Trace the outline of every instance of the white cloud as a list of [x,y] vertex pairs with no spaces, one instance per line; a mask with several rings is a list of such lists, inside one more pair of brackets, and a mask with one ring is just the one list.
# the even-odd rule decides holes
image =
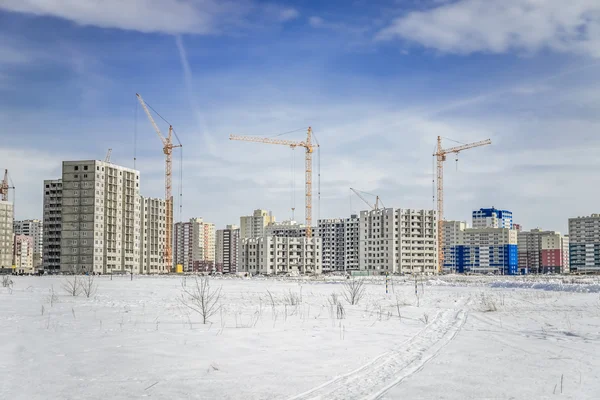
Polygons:
[[435,49],[445,52],[465,54],[476,52],[502,53],[515,50],[530,52],[546,49],[563,52],[572,52],[600,58],[600,2],[596,0],[514,0],[491,1],[484,0],[460,0],[423,11],[413,11],[395,20],[379,34],[379,39],[402,38]]
[[272,14],[275,10],[274,20],[281,22],[295,18],[299,15],[296,10],[269,4],[261,5],[250,0],[233,1],[229,0],[42,0],[3,0],[0,4],[0,9],[29,14],[62,18],[84,26],[95,26],[103,28],[113,28],[146,32],[157,32],[173,34],[191,33],[200,34],[219,32],[228,26],[238,24],[242,19],[252,17],[254,12],[258,14]]
[[323,25],[324,24],[324,20],[320,17],[316,16],[312,16],[310,17],[309,18],[309,25],[313,26],[314,27],[319,27]]

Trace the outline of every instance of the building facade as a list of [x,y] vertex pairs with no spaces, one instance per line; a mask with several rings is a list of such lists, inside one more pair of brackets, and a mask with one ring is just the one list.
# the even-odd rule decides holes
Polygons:
[[591,216],[571,218],[569,220],[569,242],[570,264],[570,271],[575,273],[600,272],[600,214],[592,214]]
[[442,249],[444,254],[443,271],[447,273],[456,273],[458,270],[458,246],[460,243],[462,232],[466,229],[467,225],[465,221],[443,221],[443,245]]
[[32,237],[33,241],[32,255],[33,263],[33,269],[36,271],[42,270],[43,254],[43,222],[34,218],[33,220],[28,220],[14,221],[13,228],[15,235],[23,235]]
[[214,224],[206,222],[201,218],[191,218],[189,222],[180,222],[175,224],[174,234],[174,259],[176,264],[180,264],[185,272],[200,271],[209,271],[214,268],[215,260],[215,233]]
[[314,234],[322,239],[322,258],[321,262],[323,272],[340,271],[344,271],[345,267],[345,219],[336,218],[334,219],[324,219],[318,220],[317,228]]
[[140,226],[139,171],[96,160],[84,160],[80,161],[64,161],[62,175],[62,201],[61,214],[62,220],[60,268],[63,272],[125,273],[138,271],[140,262]]
[[491,208],[482,208],[472,213],[472,228],[504,228],[513,229],[513,219],[512,212],[507,210],[499,210],[493,207]]
[[236,273],[238,270],[238,261],[240,254],[240,229],[235,225],[227,225],[225,229],[217,230],[216,239],[216,270],[223,273]]
[[46,273],[55,273],[60,271],[61,249],[62,215],[62,179],[55,180],[44,180],[44,200],[43,223],[43,235],[42,264],[43,268]]
[[[280,222],[273,222],[268,225],[264,228],[264,233],[262,236],[295,237],[306,237],[306,226],[295,221],[291,220],[287,220]],[[313,228],[312,232],[317,234],[317,230]]]
[[139,274],[159,274],[171,272],[171,266],[167,264],[165,258],[166,224],[166,203],[164,199],[140,197],[140,253]]
[[321,238],[315,237],[309,239],[305,237],[288,237],[265,236],[258,238],[242,239],[240,258],[240,271],[252,274],[262,274],[266,275],[281,274],[319,274],[322,272],[321,259]]
[[566,240],[559,232],[553,231],[544,231],[540,229],[532,229],[532,230],[518,232],[518,266],[520,273],[524,274],[529,273],[560,273],[565,271],[565,244],[568,248],[568,237]]
[[0,200],[0,270],[7,270],[12,269],[13,264],[14,242],[13,226],[14,216],[14,208],[12,202],[4,201]]
[[32,274],[36,272],[34,268],[33,256],[34,246],[34,239],[32,236],[24,235],[15,235],[14,253],[15,265],[15,272],[19,274]]
[[490,273],[510,275],[518,274],[517,236],[517,231],[509,228],[470,228],[461,232],[459,236],[459,244],[456,250],[458,265],[457,272],[462,273],[468,272],[477,273]]
[[563,264],[563,268],[562,273],[569,273],[570,271],[570,254],[569,235],[563,235],[562,238],[562,244]]
[[360,244],[360,220],[357,214],[353,214],[348,218],[344,219],[344,244],[345,248],[344,255],[344,271],[354,271],[359,270],[360,256],[359,252]]
[[372,274],[397,273],[437,273],[437,228],[436,211],[430,210],[384,208],[370,211],[360,211],[359,240],[360,269]]
[[253,215],[249,216],[244,216],[240,217],[240,239],[255,238],[261,237],[265,235],[265,227],[270,224],[275,222],[275,217],[269,212],[265,210],[258,209],[253,211]]

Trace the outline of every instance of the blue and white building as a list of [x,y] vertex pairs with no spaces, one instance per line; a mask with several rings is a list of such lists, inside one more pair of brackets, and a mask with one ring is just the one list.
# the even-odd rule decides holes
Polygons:
[[457,268],[458,273],[472,272],[475,273],[492,273],[508,275],[518,275],[517,231],[509,228],[470,228],[461,232],[458,245],[456,250]]
[[513,219],[512,212],[507,210],[500,210],[493,207],[491,208],[482,208],[472,212],[472,228],[504,228],[513,229]]
[[447,273],[454,273],[458,271],[458,259],[457,257],[459,241],[463,232],[467,227],[467,223],[464,221],[443,221],[443,238],[442,236],[443,243],[443,247],[442,247],[444,255],[443,267],[443,271]]

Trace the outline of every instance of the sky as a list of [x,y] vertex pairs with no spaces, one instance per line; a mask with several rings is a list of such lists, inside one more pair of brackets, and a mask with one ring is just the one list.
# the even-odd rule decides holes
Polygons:
[[[568,218],[599,212],[600,86],[600,2],[592,0],[524,0],[334,0],[330,1],[186,0],[0,0],[0,168],[8,168],[14,186],[16,219],[43,217],[43,180],[60,178],[62,160],[103,159],[111,147],[113,162],[141,170],[141,195],[164,197],[164,159],[161,142],[136,100],[137,92],[174,128],[183,147],[174,151],[175,220],[201,217],[221,228],[258,208],[271,210],[278,220],[304,220],[304,153],[284,146],[230,141],[229,134],[252,135],[302,141],[307,127],[311,125],[320,146],[314,154],[314,191],[313,219],[346,217],[368,207],[349,188],[379,195],[386,207],[434,208],[433,152],[439,135],[445,147],[491,138],[493,144],[449,156],[444,169],[445,218],[470,221],[471,211],[484,207],[508,208],[523,227],[567,231]],[[163,133],[169,125],[155,115]]]

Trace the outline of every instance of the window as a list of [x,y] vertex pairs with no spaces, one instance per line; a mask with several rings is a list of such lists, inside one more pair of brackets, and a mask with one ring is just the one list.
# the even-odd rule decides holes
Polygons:
[[83,169],[87,171],[88,170],[88,166],[84,166]]
[[79,170],[79,167],[78,166],[74,166],[74,170],[77,171]]

